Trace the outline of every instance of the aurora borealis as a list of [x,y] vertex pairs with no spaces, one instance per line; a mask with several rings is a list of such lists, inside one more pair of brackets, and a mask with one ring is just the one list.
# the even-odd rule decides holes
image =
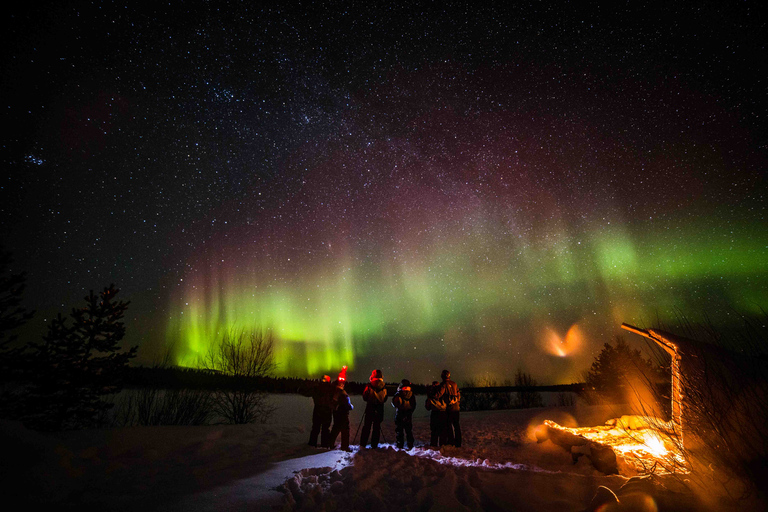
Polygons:
[[747,4],[682,8],[667,6],[584,11],[533,6],[481,9],[452,4],[419,9],[384,3],[369,7],[296,5],[262,9],[234,1],[221,8],[185,4],[148,10],[112,4],[19,12],[9,18],[5,121],[19,128],[4,147],[6,167],[13,170],[3,184],[3,239],[29,277],[30,305],[40,311],[34,322],[88,290],[114,282],[132,302],[127,334],[145,360],[171,346],[178,364],[191,365],[228,328],[268,328],[277,336],[280,375],[317,376],[349,364],[351,380],[364,380],[375,366],[390,380],[432,381],[447,366],[458,381],[510,378],[519,366],[544,384],[575,382],[623,321],[641,325],[673,316],[706,314],[725,325],[768,308],[768,237],[765,192],[765,29]]
[[[704,206],[685,194],[686,183],[670,183],[681,190],[654,194],[651,185],[641,190],[664,205],[637,204],[636,190],[627,194],[608,169],[621,164],[628,188],[646,178],[636,164],[624,164],[616,156],[622,143],[594,135],[583,125],[583,146],[554,157],[549,149],[538,147],[527,133],[540,127],[504,114],[461,115],[431,107],[426,119],[350,149],[332,151],[301,175],[301,187],[270,212],[284,212],[251,226],[246,219],[263,206],[240,204],[218,216],[205,248],[190,261],[170,331],[187,340],[193,355],[225,325],[270,327],[281,340],[281,359],[289,375],[319,373],[362,358],[378,365],[418,375],[421,368],[451,365],[469,374],[502,380],[512,365],[534,367],[551,379],[576,380],[590,359],[589,351],[563,350],[566,332],[574,325],[583,339],[600,340],[624,319],[664,317],[679,309],[729,305],[749,313],[763,306],[765,240],[759,224],[720,223],[714,209],[701,218],[690,213]],[[606,154],[585,162],[581,152],[595,137]],[[593,178],[578,186],[573,179],[587,171],[607,178],[598,189]],[[667,156],[649,150],[649,166],[661,167]],[[687,215],[675,215],[675,200],[687,205]],[[669,174],[687,163],[671,161]],[[501,125],[506,136],[493,138]]]

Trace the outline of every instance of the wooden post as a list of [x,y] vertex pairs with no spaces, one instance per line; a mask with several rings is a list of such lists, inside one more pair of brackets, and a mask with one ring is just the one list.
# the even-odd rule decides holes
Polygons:
[[626,330],[643,336],[653,341],[667,352],[671,358],[671,418],[681,444],[683,440],[682,426],[683,402],[684,397],[681,378],[680,376],[681,368],[680,362],[681,358],[677,344],[672,341],[656,330],[644,330],[624,323],[620,326]]
[[680,355],[676,350],[675,353],[672,357],[671,374],[672,388],[672,419],[675,424],[681,427],[680,434],[682,440],[682,421],[683,397],[682,384],[680,376]]

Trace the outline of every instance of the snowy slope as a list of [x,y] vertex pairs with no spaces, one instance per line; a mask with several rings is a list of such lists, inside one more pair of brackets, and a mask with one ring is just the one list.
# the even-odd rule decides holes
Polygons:
[[[465,510],[586,510],[599,486],[609,487],[627,504],[626,477],[606,476],[595,470],[584,456],[574,465],[570,454],[548,442],[537,444],[531,432],[547,417],[567,426],[598,424],[621,413],[610,408],[580,407],[462,413],[464,448],[445,447],[439,452],[423,446],[428,437],[428,418],[422,414],[413,421],[417,445],[412,451],[397,450],[385,443],[383,448],[349,453],[314,449],[307,445],[312,400],[298,396],[280,396],[280,408],[270,423],[263,425],[184,427],[143,427],[44,434],[28,431],[16,422],[0,422],[4,456],[1,477],[8,502],[52,504],[63,510],[177,510],[194,511],[225,510]],[[659,510],[702,510],[700,503],[673,479],[655,479],[655,483],[630,481],[631,487],[643,489],[633,494]],[[351,420],[354,437],[362,409],[359,397],[353,397],[356,407]],[[394,424],[389,416],[385,422],[384,440],[394,442]]]

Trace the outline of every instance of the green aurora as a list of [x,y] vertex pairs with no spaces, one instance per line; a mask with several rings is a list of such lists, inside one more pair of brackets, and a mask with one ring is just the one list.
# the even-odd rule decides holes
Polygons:
[[[358,368],[361,363],[386,368],[392,378],[410,377],[426,383],[444,364],[460,370],[466,378],[503,380],[518,366],[531,371],[542,382],[562,383],[576,381],[592,360],[592,352],[610,338],[622,321],[642,323],[684,312],[695,314],[717,307],[752,315],[767,309],[766,236],[760,225],[742,224],[738,232],[703,218],[671,230],[670,222],[635,222],[632,231],[618,223],[606,222],[578,235],[562,230],[557,234],[534,240],[496,233],[503,223],[487,219],[483,228],[446,238],[420,239],[418,251],[395,251],[396,257],[374,259],[348,245],[343,252],[322,260],[294,261],[291,271],[264,270],[264,261],[255,257],[251,267],[227,264],[233,257],[224,248],[210,261],[197,261],[183,283],[183,293],[168,322],[167,337],[178,344],[177,363],[192,366],[216,339],[229,329],[268,329],[276,336],[279,374],[289,376],[314,376],[334,371],[346,363],[361,380],[369,368]],[[577,324],[588,342],[565,357],[553,356],[548,346],[547,333],[564,331]]]

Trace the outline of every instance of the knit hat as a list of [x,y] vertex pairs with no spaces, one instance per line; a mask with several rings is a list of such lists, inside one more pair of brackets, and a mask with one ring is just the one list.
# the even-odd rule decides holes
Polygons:
[[370,380],[381,379],[383,378],[383,375],[381,371],[382,370],[376,369],[374,370],[373,370],[371,375]]
[[323,382],[331,382],[331,379],[329,375],[324,375],[322,379]]
[[410,390],[411,388],[411,382],[407,379],[403,379],[401,382],[400,386],[399,384],[399,389],[403,390],[406,389]]
[[443,370],[441,374],[441,379],[446,380],[450,379],[451,375],[449,370],[445,369],[447,370]]
[[342,368],[342,369],[338,375],[338,379],[340,382],[344,382],[346,381],[346,377],[347,367],[345,364]]

